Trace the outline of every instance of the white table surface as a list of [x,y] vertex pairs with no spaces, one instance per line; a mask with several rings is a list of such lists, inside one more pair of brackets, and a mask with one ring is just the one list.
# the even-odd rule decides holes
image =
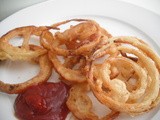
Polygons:
[[[0,21],[1,21],[10,15],[16,12],[17,12],[17,11],[32,5],[35,4],[46,1],[48,0],[0,0]],[[149,10],[159,15],[160,17],[160,0],[119,0],[122,1],[127,2],[141,7]]]

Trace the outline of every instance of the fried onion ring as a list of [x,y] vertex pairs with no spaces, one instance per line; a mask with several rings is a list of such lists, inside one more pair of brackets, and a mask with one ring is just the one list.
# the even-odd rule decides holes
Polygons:
[[86,78],[84,74],[83,76],[83,73],[79,70],[73,70],[69,68],[66,68],[58,59],[56,55],[55,53],[54,55],[54,53],[50,51],[49,54],[49,58],[52,62],[54,67],[59,74],[64,78],[69,81],[76,82],[82,82],[86,81]]
[[37,74],[39,75],[37,75],[31,79],[27,81],[22,83],[14,84],[5,83],[1,81],[0,82],[0,91],[1,91],[11,94],[15,94],[23,92],[24,90],[31,86],[35,85],[40,84],[47,81],[51,75],[52,71],[52,65],[50,61],[49,60],[47,55],[42,55],[44,56],[40,56],[38,61],[39,61],[40,68],[40,72]]
[[[71,28],[69,29],[68,29],[61,33],[62,32],[56,32],[54,36],[52,36],[50,34],[50,38],[52,37],[53,41],[51,41],[51,39],[45,39],[45,36],[49,36],[49,33],[44,33],[41,37],[41,42],[43,46],[48,46],[46,47],[51,49],[49,50],[55,51],[57,54],[58,55],[66,56],[71,55],[84,55],[89,54],[100,41],[104,41],[102,39],[105,35],[106,39],[105,40],[109,37],[111,37],[111,35],[104,29],[99,26],[95,21],[91,20],[80,19],[80,21],[79,20],[79,19],[73,19],[67,21],[62,22],[59,24],[53,25],[54,27],[69,22],[74,21],[78,21],[78,22],[83,21],[83,22],[77,25],[69,27]],[[68,48],[66,49],[60,48],[61,45],[64,45]]]
[[[45,28],[41,27],[38,27],[40,28],[33,26],[28,26],[24,27],[16,28],[10,31],[6,34],[1,37],[0,42],[0,48],[3,53],[6,53],[5,56],[10,58],[8,59],[15,60],[32,60],[30,59],[35,58],[46,53],[47,51],[44,49],[38,49],[34,51],[30,50],[29,45],[29,39],[31,35],[35,35],[40,36],[43,30],[47,28],[43,27]],[[21,48],[14,46],[12,46],[12,45],[8,43],[11,38],[18,37],[16,36],[22,37],[24,39],[22,44]]]
[[[91,64],[89,63],[87,64],[91,67],[90,68],[88,76],[88,82],[93,92],[99,101],[110,108],[114,110],[127,113],[131,115],[135,115],[140,114],[149,110],[153,108],[154,104],[152,103],[154,103],[158,104],[159,100],[159,71],[158,72],[159,67],[160,59],[152,49],[146,44],[135,38],[131,37],[114,37],[109,39],[110,42],[114,44],[118,44],[117,49],[118,51],[135,55],[138,59],[135,63],[129,58],[126,57],[125,60],[130,61],[130,63],[141,66],[143,68],[140,70],[135,70],[140,72],[144,71],[142,74],[138,73],[144,81],[140,81],[143,82],[139,85],[141,85],[146,82],[147,83],[147,87],[142,86],[144,87],[137,86],[140,96],[138,97],[134,95],[134,97],[129,96],[125,94],[125,92],[129,93],[126,90],[126,84],[122,81],[118,80],[114,78],[112,81],[116,80],[114,84],[109,83],[107,82],[109,78],[110,70],[109,65],[110,67],[110,62],[105,63],[102,63],[102,67],[99,67],[101,70],[97,69],[95,72],[95,66],[93,62]],[[108,45],[106,45],[99,49],[98,51],[104,52],[103,55],[108,54],[107,50],[105,49],[108,49]],[[132,45],[138,49],[129,48],[125,46],[122,45],[122,42],[124,45],[124,43]],[[119,92],[122,94],[122,90],[124,93],[119,99],[117,99]],[[118,90],[120,91],[118,91],[113,90],[117,87],[115,87],[116,84],[120,86]],[[131,100],[131,98],[136,99],[135,101],[129,101],[129,97]],[[119,101],[122,97],[123,95],[124,99],[123,101]],[[114,91],[116,95],[114,99],[114,93]],[[123,61],[119,62],[120,65]],[[93,74],[97,72],[97,75]],[[109,88],[111,87],[115,88],[113,89]],[[134,91],[133,91],[133,93],[138,93]],[[115,63],[118,64],[118,61],[116,62]],[[95,54],[98,55],[98,52]],[[115,58],[113,57],[113,59],[117,59]],[[144,97],[142,93],[144,93]],[[143,77],[146,76],[147,74],[147,77]]]
[[106,117],[100,118],[92,111],[92,106],[93,108],[92,102],[88,96],[87,95],[88,90],[89,92],[89,88],[88,84],[85,83],[81,84],[77,84],[71,87],[69,97],[66,103],[71,112],[76,116],[76,118],[80,119],[81,120],[112,120],[116,118],[117,116],[118,118],[119,112],[112,111],[110,114],[105,116]]

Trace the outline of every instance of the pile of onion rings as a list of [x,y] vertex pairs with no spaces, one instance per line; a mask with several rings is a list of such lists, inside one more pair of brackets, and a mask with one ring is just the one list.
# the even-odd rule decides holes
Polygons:
[[[120,113],[126,113],[132,116],[138,115],[150,110],[155,107],[160,103],[160,58],[148,44],[138,38],[125,36],[114,37],[110,34],[95,21],[86,19],[72,19],[53,24],[50,26],[42,26],[38,27],[34,26],[27,26],[13,29],[0,38],[0,60],[22,61],[26,61],[38,63],[40,66],[40,72],[33,78],[23,83],[14,84],[6,83],[0,80],[0,91],[12,94],[20,93],[33,85],[42,84],[50,78],[53,69],[58,73],[62,81],[71,86],[70,93],[66,104],[76,118],[82,120],[86,119],[93,120],[112,120],[119,116]],[[92,111],[93,106],[91,100],[87,94],[88,92],[92,92],[99,102],[100,102],[109,108],[112,112],[101,118]],[[14,46],[9,43],[10,39],[17,37],[24,39],[21,46]],[[39,41],[40,45],[30,44],[30,40],[31,36],[37,36]],[[76,24],[72,25],[62,32],[60,27],[66,24],[73,23],[71,22],[76,22]]]
[[[159,75],[160,59],[158,55],[145,43],[138,39],[133,37],[113,37],[109,39],[109,43],[103,46],[94,53],[92,57],[92,62],[87,64],[89,65],[88,82],[94,94],[101,103],[112,109],[116,111],[123,112],[127,113],[133,116],[143,113],[150,110],[156,106],[160,101],[159,99],[160,95],[159,85],[160,81],[159,80],[160,76]],[[108,56],[104,62],[100,64],[97,64],[93,61],[100,57],[107,54]],[[114,56],[108,52],[109,48],[114,44],[116,47],[115,54]]]

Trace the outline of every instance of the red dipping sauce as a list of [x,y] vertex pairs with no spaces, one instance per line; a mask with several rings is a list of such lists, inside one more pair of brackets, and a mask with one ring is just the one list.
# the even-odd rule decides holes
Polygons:
[[64,83],[60,82],[58,83],[47,83],[35,86],[33,86],[28,89],[23,93],[21,94],[16,98],[14,106],[15,112],[16,117],[20,119],[21,120],[65,120],[66,117],[69,112],[69,111],[66,105],[66,102],[68,95],[69,88]]

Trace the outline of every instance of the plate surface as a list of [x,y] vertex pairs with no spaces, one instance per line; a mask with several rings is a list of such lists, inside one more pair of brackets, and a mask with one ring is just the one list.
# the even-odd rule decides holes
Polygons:
[[[74,18],[87,18],[95,20],[103,27],[109,31],[113,36],[135,36],[144,40],[150,44],[154,48],[156,52],[160,55],[160,33],[159,35],[160,29],[160,16],[157,15],[151,12],[139,7],[126,3],[116,0],[58,0],[51,0],[29,7],[18,12],[12,15],[0,23],[0,36],[1,36],[8,31],[16,27],[24,26],[29,25],[48,25],[64,20]],[[0,80],[7,82],[14,83],[21,82],[26,80],[32,77],[37,73],[39,69],[37,65],[34,65],[26,63],[21,63],[15,62],[11,63],[10,61],[4,61],[0,63]],[[1,105],[0,114],[0,120],[17,120],[14,116],[14,110],[13,105],[16,95],[8,95],[0,92],[0,107]],[[122,113],[117,120],[157,120],[160,118],[160,109],[159,111],[160,106],[157,107],[149,112],[133,118]],[[100,106],[96,101],[95,107],[97,107],[96,112],[101,115],[105,115],[105,110],[104,105],[101,109]],[[49,79],[52,81],[58,78],[54,75]]]

